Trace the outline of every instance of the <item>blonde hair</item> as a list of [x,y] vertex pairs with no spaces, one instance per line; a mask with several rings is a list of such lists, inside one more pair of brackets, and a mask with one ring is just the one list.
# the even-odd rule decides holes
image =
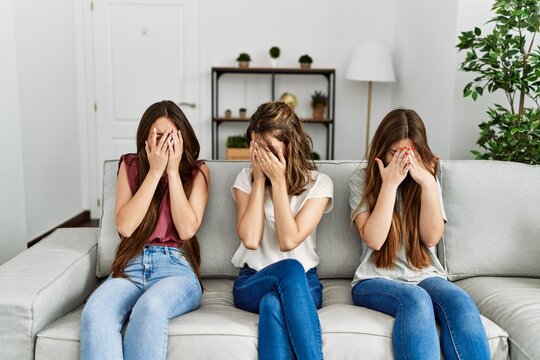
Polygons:
[[277,156],[274,151],[268,136],[271,135],[286,145],[286,151],[283,155],[287,161],[286,173],[287,191],[289,195],[298,195],[302,194],[313,180],[310,172],[317,169],[312,157],[312,141],[309,135],[305,132],[303,124],[290,106],[282,102],[269,102],[260,105],[250,119],[250,123],[246,132],[246,139],[250,142],[255,132],[263,141],[266,149],[272,152]]

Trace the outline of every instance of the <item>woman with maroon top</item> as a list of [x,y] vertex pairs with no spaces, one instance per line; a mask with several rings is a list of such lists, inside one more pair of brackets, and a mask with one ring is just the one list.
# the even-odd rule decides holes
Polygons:
[[[125,154],[120,160],[117,180],[115,220],[121,239],[109,278],[91,295],[83,311],[81,322],[81,359],[165,359],[167,350],[168,322],[172,318],[196,309],[201,302],[202,290],[199,273],[200,259],[199,248],[195,234],[201,224],[207,201],[209,185],[209,168],[198,158],[200,146],[192,128],[179,106],[170,101],[163,101],[151,105],[143,115],[137,130],[137,154]],[[127,325],[122,339],[122,329],[127,319]]]

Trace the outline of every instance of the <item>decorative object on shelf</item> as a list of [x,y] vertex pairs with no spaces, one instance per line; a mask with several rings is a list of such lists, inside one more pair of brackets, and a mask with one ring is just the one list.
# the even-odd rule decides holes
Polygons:
[[271,67],[273,68],[277,68],[278,64],[278,59],[280,56],[280,48],[276,46],[274,46],[270,48],[269,52],[271,59]]
[[466,85],[463,91],[463,97],[470,97],[475,101],[486,90],[491,93],[500,90],[504,92],[508,101],[507,107],[495,104],[486,110],[488,119],[477,126],[481,129],[477,143],[485,152],[471,151],[478,159],[489,159],[540,165],[540,47],[535,45],[535,37],[540,31],[540,4],[536,1],[499,0],[494,2],[491,13],[496,15],[489,21],[491,32],[483,36],[480,28],[476,27],[472,30],[461,33],[457,47],[461,51],[468,51],[459,69],[475,73],[475,78]]
[[308,54],[303,54],[305,55],[300,56],[299,60],[298,60],[302,69],[310,69],[312,64],[313,60]]
[[287,104],[288,104],[294,111],[298,103],[297,97],[294,94],[286,92],[280,96],[279,101],[281,101]]
[[250,63],[251,59],[250,55],[246,53],[240,53],[236,60],[237,61],[240,68],[248,68]]
[[240,108],[239,111],[239,117],[242,119],[246,118],[246,108]]
[[321,91],[315,91],[311,96],[311,105],[313,112],[313,119],[316,120],[321,120],[325,119],[327,105],[328,103],[328,97]]
[[225,112],[225,118],[231,118],[232,116],[232,111],[230,109],[226,109]]
[[320,155],[316,152],[312,152],[312,159],[315,160],[321,160],[321,159]]
[[227,147],[226,154],[227,160],[242,160],[249,159],[249,146],[246,139],[244,135],[237,135],[233,136],[228,136],[226,143],[226,149]]
[[390,51],[385,44],[377,42],[366,42],[357,46],[350,61],[346,77],[347,79],[357,81],[368,81],[368,87],[367,117],[366,122],[365,145],[365,153],[367,154],[368,150],[370,135],[371,95],[372,97],[372,82],[395,82],[395,76]]

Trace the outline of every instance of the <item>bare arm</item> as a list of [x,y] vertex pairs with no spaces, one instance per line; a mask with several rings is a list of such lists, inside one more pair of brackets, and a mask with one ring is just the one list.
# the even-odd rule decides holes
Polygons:
[[444,231],[444,220],[441,212],[439,200],[438,187],[437,183],[433,175],[426,169],[417,153],[412,150],[411,157],[411,167],[410,171],[412,178],[422,187],[421,196],[421,206],[419,224],[420,239],[426,246],[431,247],[437,245]]
[[400,183],[405,179],[409,167],[406,156],[407,154],[406,149],[396,151],[390,163],[385,167],[380,159],[376,159],[377,164],[383,181],[375,206],[372,213],[368,210],[357,215],[354,220],[360,235],[368,247],[376,251],[380,250],[384,244],[388,236],[392,220],[393,210],[395,205],[397,189]]
[[207,165],[202,165],[195,179],[189,199],[186,196],[182,181],[178,172],[168,173],[171,211],[172,216],[175,227],[179,235],[181,240],[189,240],[196,234],[202,222],[208,198],[208,187],[206,181],[210,179],[210,173]]
[[311,199],[307,200],[303,207],[295,217],[290,209],[289,198],[285,176],[286,162],[281,152],[278,153],[279,158],[270,152],[266,151],[261,148],[256,148],[255,157],[260,167],[272,183],[272,202],[274,207],[274,211],[277,239],[280,250],[284,252],[293,250],[303,242],[315,229],[323,216],[325,208],[330,200],[328,197]]
[[118,232],[124,237],[130,237],[141,223],[145,216],[149,207],[160,179],[166,167],[168,161],[167,146],[166,144],[168,137],[164,135],[156,145],[156,132],[154,131],[152,138],[153,146],[146,144],[146,151],[149,159],[150,169],[142,184],[133,196],[131,193],[126,172],[125,163],[121,164],[117,180],[116,193],[115,221]]
[[257,249],[262,238],[264,227],[264,210],[265,188],[265,176],[260,169],[254,158],[254,141],[250,145],[250,156],[253,178],[250,195],[236,188],[233,190],[235,194],[237,209],[237,233],[244,246],[248,249],[254,250]]
[[326,207],[330,200],[328,197],[309,199],[295,217],[292,213],[289,202],[289,198],[285,181],[277,183],[272,183],[272,199],[274,210],[276,229],[276,234],[279,247],[282,252],[292,251],[297,247],[315,230],[323,215]]

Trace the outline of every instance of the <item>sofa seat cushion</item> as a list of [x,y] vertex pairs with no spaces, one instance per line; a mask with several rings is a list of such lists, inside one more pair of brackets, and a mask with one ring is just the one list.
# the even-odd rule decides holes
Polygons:
[[455,282],[472,296],[483,315],[489,318],[508,332],[510,357],[513,360],[526,360],[540,359],[540,279],[512,277],[476,277]]
[[[190,359],[257,359],[257,335],[258,315],[236,309],[233,304],[232,291],[233,279],[205,279],[205,290],[200,308],[195,311],[176,318],[170,322],[169,330],[168,359],[184,358],[187,353]],[[323,307],[319,310],[319,314],[323,335],[323,350],[325,359],[393,359],[392,340],[392,330],[394,319],[381,313],[352,305],[350,290],[350,280],[336,279],[321,280],[324,286],[323,297]],[[81,309],[53,323],[39,333],[36,346],[36,359],[78,359],[79,351],[79,328]],[[493,359],[507,359],[506,333],[491,321],[482,318],[488,334]]]

